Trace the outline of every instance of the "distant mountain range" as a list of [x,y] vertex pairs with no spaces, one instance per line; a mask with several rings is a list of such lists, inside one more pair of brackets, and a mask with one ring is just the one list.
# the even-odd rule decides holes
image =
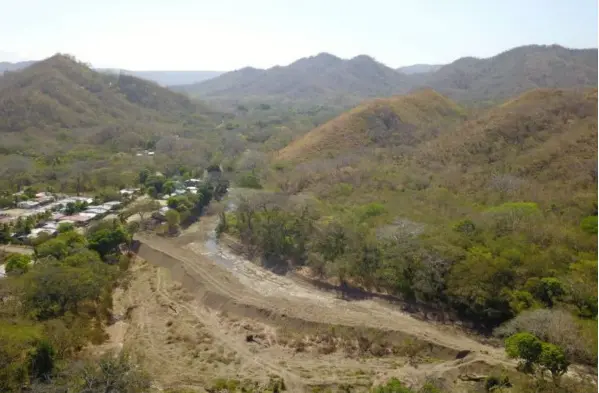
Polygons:
[[397,86],[404,86],[410,83],[408,77],[376,61],[369,56],[363,55],[346,60],[327,53],[322,53],[315,56],[300,59],[287,66],[278,66],[265,70],[250,68],[229,72],[207,81],[187,86],[177,86],[176,90],[200,97],[245,99],[254,97],[274,99],[278,101],[325,100],[329,103],[344,102],[358,102],[367,97],[375,97],[383,95],[391,95],[397,92]]
[[224,73],[220,71],[133,71],[118,69],[97,69],[101,72],[118,73],[126,74],[152,81],[153,81],[163,86],[185,85],[199,82],[214,78]]
[[16,71],[27,67],[35,63],[37,61],[24,61],[20,62],[17,62],[13,63],[9,62],[0,62],[0,74],[4,73],[6,71]]
[[[201,82],[221,75],[224,72],[218,71],[133,71],[121,69],[107,68],[97,68],[96,71],[117,74],[125,74],[152,81],[164,86],[179,85],[183,85]],[[0,75],[7,71],[17,71],[25,68],[37,62],[35,61],[24,61],[15,63],[5,62],[0,62]]]
[[[483,105],[504,100],[534,88],[564,88],[597,86],[597,49],[570,49],[555,45],[548,46],[530,45],[515,48],[486,59],[465,57],[446,65],[419,64],[393,69],[365,55],[344,59],[325,53],[300,59],[287,66],[277,66],[267,69],[259,69],[248,67],[229,72],[207,71],[132,71],[116,69],[97,69],[102,72],[126,74],[153,81],[163,86],[168,86],[173,90],[199,98],[234,102],[252,100],[317,104],[345,107],[355,105],[367,98],[382,97],[408,93],[419,88],[431,88],[457,101]],[[0,72],[18,70],[35,63],[29,61],[17,63],[0,63]]]
[[209,80],[186,86],[177,86],[177,90],[197,97],[227,100],[245,100],[255,98],[276,102],[305,100],[314,103],[339,104],[349,106],[371,97],[381,97],[408,93],[418,88],[429,87],[460,102],[485,104],[504,100],[534,88],[564,88],[597,86],[597,49],[569,49],[556,45],[547,46],[531,45],[512,49],[490,58],[482,59],[467,57],[443,66],[433,65],[421,65],[401,68],[399,72],[364,55],[347,60],[325,53],[312,57],[303,58],[285,67],[277,66],[265,70],[250,68],[229,72]]

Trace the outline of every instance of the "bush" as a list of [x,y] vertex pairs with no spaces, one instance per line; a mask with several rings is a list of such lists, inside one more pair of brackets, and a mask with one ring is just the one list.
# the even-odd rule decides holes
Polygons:
[[529,333],[523,332],[521,333],[517,333],[509,337],[505,341],[505,350],[509,358],[519,359],[519,367],[521,371],[528,373],[533,372],[534,366],[538,360],[542,350],[542,342],[535,336]]
[[31,263],[31,258],[27,255],[13,253],[8,256],[5,261],[5,270],[7,273],[20,274],[27,272],[29,268],[29,264]]
[[546,343],[542,343],[542,350],[538,361],[540,366],[544,369],[550,371],[554,379],[559,377],[564,374],[567,370],[570,363],[569,363],[563,350],[557,346],[552,344]]
[[485,391],[487,392],[491,392],[504,387],[511,387],[511,384],[508,376],[497,376],[491,375],[485,379]]
[[240,187],[244,188],[261,189],[263,188],[258,177],[253,173],[247,173],[249,174],[244,174],[240,176],[237,180],[237,185]]
[[588,343],[581,333],[581,329],[579,325],[571,314],[563,310],[537,309],[538,310],[525,311],[506,323],[495,329],[494,335],[505,338],[520,332],[526,332],[534,335],[547,342],[557,345],[563,349],[568,357],[589,364],[595,364],[597,355],[596,348],[596,344]]
[[588,234],[597,235],[598,231],[598,217],[596,216],[588,216],[583,219],[581,223],[581,229]]

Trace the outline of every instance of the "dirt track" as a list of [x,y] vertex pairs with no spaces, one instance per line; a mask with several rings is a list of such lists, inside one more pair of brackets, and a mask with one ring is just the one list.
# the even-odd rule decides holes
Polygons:
[[125,345],[142,350],[144,362],[160,385],[198,389],[218,377],[259,380],[264,381],[273,374],[283,377],[289,391],[302,391],[315,386],[337,386],[343,383],[366,387],[395,375],[408,383],[419,384],[431,378],[441,380],[449,389],[461,384],[460,376],[466,374],[484,374],[497,367],[513,370],[515,363],[505,358],[503,350],[480,343],[448,327],[418,320],[392,306],[371,300],[345,301],[328,292],[323,292],[307,284],[265,270],[223,248],[214,241],[215,216],[207,216],[197,225],[178,238],[168,239],[150,236],[137,236],[139,260],[135,266],[131,287],[115,296],[116,312],[127,316],[128,325],[124,334],[118,327],[118,333]]

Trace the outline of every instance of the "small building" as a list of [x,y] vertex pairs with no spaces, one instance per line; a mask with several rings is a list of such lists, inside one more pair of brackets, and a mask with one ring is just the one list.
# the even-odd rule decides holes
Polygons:
[[17,207],[23,209],[32,209],[37,208],[40,204],[36,201],[22,201],[17,203]]
[[81,213],[74,215],[70,216],[66,216],[59,222],[63,222],[65,221],[73,223],[75,225],[84,225],[88,223],[90,221],[97,215],[93,214],[90,214]]
[[66,216],[62,213],[56,212],[51,215],[51,219],[57,221],[58,221],[64,218]]
[[201,179],[197,179],[193,178],[185,181],[185,184],[188,186],[196,186],[201,183]]
[[69,198],[75,201],[84,202],[88,204],[94,203],[93,202],[93,198],[86,197],[80,196],[77,196]]
[[51,235],[55,234],[57,232],[56,228],[50,229],[52,228],[34,228],[36,229],[32,229],[29,235],[27,235],[27,238],[35,238],[39,236],[40,234],[45,233]]
[[123,189],[118,192],[123,196],[131,196],[135,194],[136,190],[134,189]]
[[101,207],[106,209],[109,210],[114,210],[120,207],[123,204],[119,201],[110,201],[101,205]]
[[88,209],[90,208],[86,209],[83,213],[80,214],[88,214],[103,215],[108,213],[108,210],[100,207],[96,207],[97,208]]
[[58,226],[58,224],[54,222],[49,222],[45,224],[40,228],[44,229],[53,230],[57,230]]
[[54,201],[54,197],[52,196],[43,196],[45,197],[36,198],[36,201],[41,205],[46,205]]

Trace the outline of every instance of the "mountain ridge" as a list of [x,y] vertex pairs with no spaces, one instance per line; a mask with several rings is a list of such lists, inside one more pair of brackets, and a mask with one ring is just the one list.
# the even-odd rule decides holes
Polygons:
[[[215,126],[218,114],[202,102],[194,101],[185,96],[162,87],[152,82],[124,74],[114,75],[100,73],[68,56],[58,54],[19,71],[11,72],[0,78],[0,134],[6,149],[10,145],[33,148],[24,143],[24,139],[44,140],[44,145],[57,147],[61,144],[50,137],[59,135],[76,143],[102,140],[98,144],[108,144],[120,150],[144,146],[148,140],[171,134],[178,130],[182,133],[186,128],[194,126],[201,129],[209,125]],[[189,126],[179,126],[175,124],[189,124]]]
[[[165,87],[169,86],[184,85],[199,82],[222,75],[223,71],[194,70],[184,71],[160,70],[150,70],[140,71],[117,68],[93,68],[99,72],[114,74],[124,74],[133,76],[155,82]],[[10,62],[0,62],[0,78],[4,72],[12,72],[21,70],[43,60],[38,60],[34,61]]]
[[351,106],[367,98],[404,94],[419,88],[429,87],[461,102],[487,104],[503,100],[535,88],[545,88],[593,87],[597,85],[597,49],[570,49],[556,45],[528,45],[511,49],[488,58],[463,57],[432,72],[406,74],[390,68],[367,55],[362,55],[345,60],[326,53],[300,59],[287,66],[278,66],[267,69],[244,69],[226,73],[207,81],[185,86],[178,86],[177,90],[191,95],[215,99],[230,99],[235,100],[256,98],[274,101],[289,100],[316,100],[320,102],[334,101],[345,95],[345,107]]

